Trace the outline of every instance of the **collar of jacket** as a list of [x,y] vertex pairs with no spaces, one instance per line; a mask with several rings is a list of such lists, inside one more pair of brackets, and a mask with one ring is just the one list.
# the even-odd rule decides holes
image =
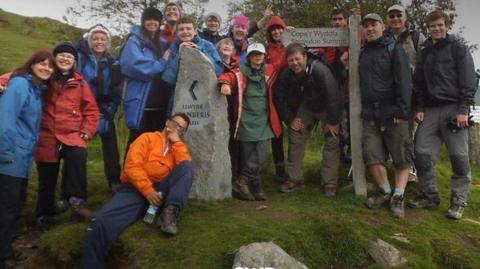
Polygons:
[[[192,41],[194,42],[192,43],[198,44],[196,45],[200,44],[202,39],[197,35],[199,34],[195,34],[195,35]],[[177,37],[174,43],[176,45],[174,46],[178,48],[181,42],[179,38]]]
[[427,39],[426,40],[423,45],[427,50],[427,48],[429,49],[435,47],[442,47],[454,42],[455,41],[455,37],[453,35],[447,34],[446,38],[441,40],[434,44],[431,36]]
[[[64,85],[63,89],[72,88],[74,88],[82,86],[83,76],[78,72],[74,71],[71,78],[67,80],[66,84]],[[56,84],[60,85],[60,81],[57,81]],[[58,90],[61,90],[62,88],[63,87],[58,87]]]
[[38,84],[34,84],[33,81],[33,75],[29,74],[28,74],[24,76],[29,82],[33,87],[34,91],[37,96],[41,94],[41,91],[45,89],[46,87],[46,85],[42,82]]
[[[150,49],[155,51],[155,48],[148,37],[147,37],[143,34],[142,27],[138,25],[134,25],[131,29],[131,31],[130,33],[138,38],[142,44]],[[161,45],[166,42],[165,41],[161,36],[159,33],[158,37],[160,45]]]
[[[409,35],[413,35],[414,31],[416,31],[414,26],[413,25],[411,26],[407,26],[405,30],[400,33],[397,39],[398,40],[405,40]],[[388,27],[384,32],[385,35],[390,35],[388,36],[395,37],[393,29],[390,27]]]
[[382,35],[382,36],[377,39],[377,40],[370,42],[365,42],[365,47],[384,47],[389,45],[390,43],[395,42],[394,38],[392,36],[388,35]]
[[209,28],[203,28],[202,33],[206,36],[210,36],[214,37],[219,36],[219,32],[217,31],[216,33],[212,33],[212,32],[207,29]]

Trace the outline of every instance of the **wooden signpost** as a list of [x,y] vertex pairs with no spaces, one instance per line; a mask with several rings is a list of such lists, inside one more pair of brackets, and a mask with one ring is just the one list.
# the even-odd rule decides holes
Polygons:
[[349,91],[350,123],[350,131],[351,145],[353,182],[355,194],[365,196],[367,192],[365,172],[362,149],[362,121],[360,117],[361,109],[361,99],[359,78],[358,69],[358,63],[360,51],[360,27],[361,15],[351,15],[349,18],[349,28],[296,28],[292,30],[283,32],[282,41],[285,46],[293,42],[303,44],[308,47],[349,47]]

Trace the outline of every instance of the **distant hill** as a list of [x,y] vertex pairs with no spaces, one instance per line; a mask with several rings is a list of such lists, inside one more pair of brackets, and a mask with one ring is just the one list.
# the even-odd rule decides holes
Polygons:
[[50,18],[26,17],[5,11],[0,8],[0,73],[4,73],[17,67],[24,63],[33,52],[39,49],[44,49],[51,50],[58,42],[66,41],[75,42],[80,39],[83,34],[86,30],[77,28]]

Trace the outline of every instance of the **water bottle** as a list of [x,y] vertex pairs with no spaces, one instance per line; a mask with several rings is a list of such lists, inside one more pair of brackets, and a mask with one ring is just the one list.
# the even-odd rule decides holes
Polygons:
[[[144,217],[144,222],[149,224],[153,223],[154,220],[159,207],[152,204],[151,204],[148,209]],[[163,198],[161,192],[158,192],[160,198]]]

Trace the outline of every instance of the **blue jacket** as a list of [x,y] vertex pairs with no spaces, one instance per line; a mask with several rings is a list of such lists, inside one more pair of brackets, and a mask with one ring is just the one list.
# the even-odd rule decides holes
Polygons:
[[[76,70],[81,73],[88,82],[91,87],[100,110],[106,119],[112,120],[121,101],[121,97],[119,88],[121,80],[120,82],[119,74],[112,70],[112,66],[118,66],[118,61],[108,52],[103,55],[98,61],[90,49],[86,39],[83,39],[78,42],[76,46],[78,52],[78,57]],[[100,66],[102,66],[102,76],[97,76],[98,71]],[[103,93],[99,93],[98,88],[103,83]]]
[[[179,52],[180,40],[177,38],[174,43],[171,44],[170,49],[170,56],[168,60],[167,65],[163,74],[162,75],[162,80],[167,83],[171,85],[175,85],[179,66]],[[223,62],[220,57],[214,45],[210,42],[203,39],[196,35],[193,40],[193,41],[198,47],[210,60],[214,66],[215,72],[217,76],[223,73]]]
[[[161,74],[165,68],[165,62],[161,57],[161,55],[157,55],[153,46],[149,40],[143,36],[142,31],[140,26],[133,26],[129,37],[120,55],[120,65],[122,73],[127,79],[125,94],[123,104],[127,127],[130,129],[138,129],[140,125],[147,100],[154,77]],[[162,38],[160,42],[162,46],[161,51],[163,55],[166,45]]]
[[27,77],[19,76],[15,77],[10,80],[6,91],[0,95],[0,174],[16,177],[28,179],[32,167],[34,149],[38,141],[42,111],[41,92],[44,85],[33,85],[32,80],[32,75],[25,76]]

